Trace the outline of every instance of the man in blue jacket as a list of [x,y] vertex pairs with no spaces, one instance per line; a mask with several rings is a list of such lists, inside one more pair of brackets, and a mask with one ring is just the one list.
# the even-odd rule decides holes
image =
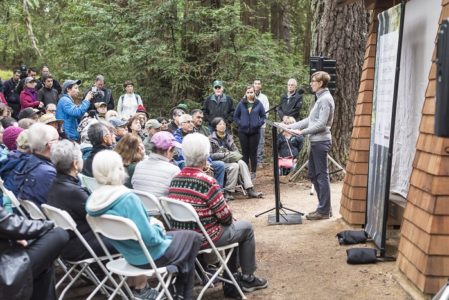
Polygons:
[[59,101],[57,107],[56,114],[56,118],[64,121],[63,125],[64,131],[68,139],[78,142],[80,137],[77,128],[79,124],[79,121],[87,111],[89,109],[93,95],[91,91],[87,92],[85,99],[78,105],[75,104],[73,99],[78,95],[79,91],[79,85],[81,84],[81,80],[66,80],[62,87],[63,91],[63,95]]

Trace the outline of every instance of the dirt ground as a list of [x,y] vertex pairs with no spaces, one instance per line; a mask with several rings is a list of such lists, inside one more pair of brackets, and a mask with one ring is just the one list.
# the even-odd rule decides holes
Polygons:
[[[256,218],[255,214],[274,207],[274,182],[271,171],[268,167],[262,170],[258,170],[258,176],[255,182],[257,190],[264,192],[265,197],[261,199],[248,199],[238,192],[236,199],[230,203],[236,218],[248,220],[253,224],[255,231],[258,269],[256,275],[267,278],[269,282],[269,288],[246,294],[249,299],[293,299],[390,299],[394,300],[413,299],[401,287],[397,280],[398,272],[394,262],[386,262],[369,265],[347,265],[346,260],[346,252],[347,246],[340,246],[335,236],[338,232],[351,228],[340,219],[339,210],[342,182],[331,183],[333,216],[330,220],[310,221],[303,218],[303,223],[298,225],[267,225],[267,214]],[[310,195],[310,181],[295,183],[281,183],[281,200],[284,206],[306,213],[315,210],[317,202],[316,195]],[[203,299],[225,299],[220,285],[207,291]],[[87,287],[80,287],[69,294],[69,299],[84,299],[91,289]],[[374,247],[369,245],[357,245],[357,247]],[[104,299],[100,295],[94,299]],[[199,286],[195,289],[199,293]]]
[[[242,196],[231,202],[233,212],[238,219],[244,219],[249,221],[254,225],[256,240],[258,269],[256,274],[269,279],[269,288],[247,294],[248,299],[400,299],[412,299],[401,287],[396,279],[397,269],[394,262],[385,262],[372,265],[347,265],[346,260],[346,252],[347,246],[340,246],[335,236],[340,231],[351,228],[340,219],[339,211],[342,183],[331,183],[333,216],[330,220],[310,221],[303,218],[303,223],[298,225],[267,225],[267,213],[255,219],[255,214],[266,210],[274,206],[274,183],[272,172],[268,168],[257,172],[256,189],[265,193],[264,199],[247,199]],[[281,184],[281,200],[284,206],[306,213],[315,210],[317,202],[316,195],[310,195],[310,182]],[[206,299],[224,299],[220,290],[212,290],[206,294]],[[357,247],[374,247],[369,245],[357,245]]]

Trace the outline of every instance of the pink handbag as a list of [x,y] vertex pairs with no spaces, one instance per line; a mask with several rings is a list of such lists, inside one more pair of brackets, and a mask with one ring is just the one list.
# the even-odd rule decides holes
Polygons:
[[289,169],[293,167],[295,162],[295,161],[294,157],[282,157],[278,158],[278,166],[281,168],[287,168]]

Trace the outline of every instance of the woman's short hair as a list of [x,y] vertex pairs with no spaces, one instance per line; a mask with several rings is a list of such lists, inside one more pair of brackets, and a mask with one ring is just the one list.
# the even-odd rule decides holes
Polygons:
[[210,152],[210,144],[209,139],[205,136],[199,133],[192,133],[185,136],[182,143],[182,153],[185,158],[186,166],[194,167],[198,167],[203,165],[207,160],[209,156]]
[[128,123],[126,124],[128,131],[128,132],[132,132],[131,126],[132,128],[132,123],[136,120],[138,120],[140,124],[140,122],[138,114],[135,114],[128,119]]
[[317,81],[323,83],[322,87],[324,88],[328,86],[327,85],[331,78],[329,74],[326,72],[322,71],[318,71],[314,73],[313,73],[311,77]]
[[51,152],[51,160],[55,166],[58,173],[69,174],[71,170],[72,166],[75,161],[82,163],[82,153],[78,144],[67,140],[62,140],[52,145]]
[[215,130],[216,132],[216,128],[218,124],[222,121],[226,123],[225,119],[221,117],[218,117],[214,118],[211,122],[211,124],[210,124],[214,132]]
[[125,166],[141,161],[144,157],[144,153],[140,151],[139,147],[142,143],[141,138],[132,134],[128,133],[121,138],[114,149],[122,158],[123,162]]
[[99,155],[95,155],[93,160],[92,167],[93,174],[98,183],[102,185],[121,185],[126,181],[127,175],[124,168],[122,159],[120,155],[116,152],[111,150],[104,150],[100,152],[99,151]]

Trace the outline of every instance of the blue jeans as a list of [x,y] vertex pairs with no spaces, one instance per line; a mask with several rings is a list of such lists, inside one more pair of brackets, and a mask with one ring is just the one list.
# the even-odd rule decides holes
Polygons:
[[214,178],[215,178],[222,189],[224,188],[225,167],[225,166],[224,162],[220,161],[213,161],[210,163],[214,171]]

